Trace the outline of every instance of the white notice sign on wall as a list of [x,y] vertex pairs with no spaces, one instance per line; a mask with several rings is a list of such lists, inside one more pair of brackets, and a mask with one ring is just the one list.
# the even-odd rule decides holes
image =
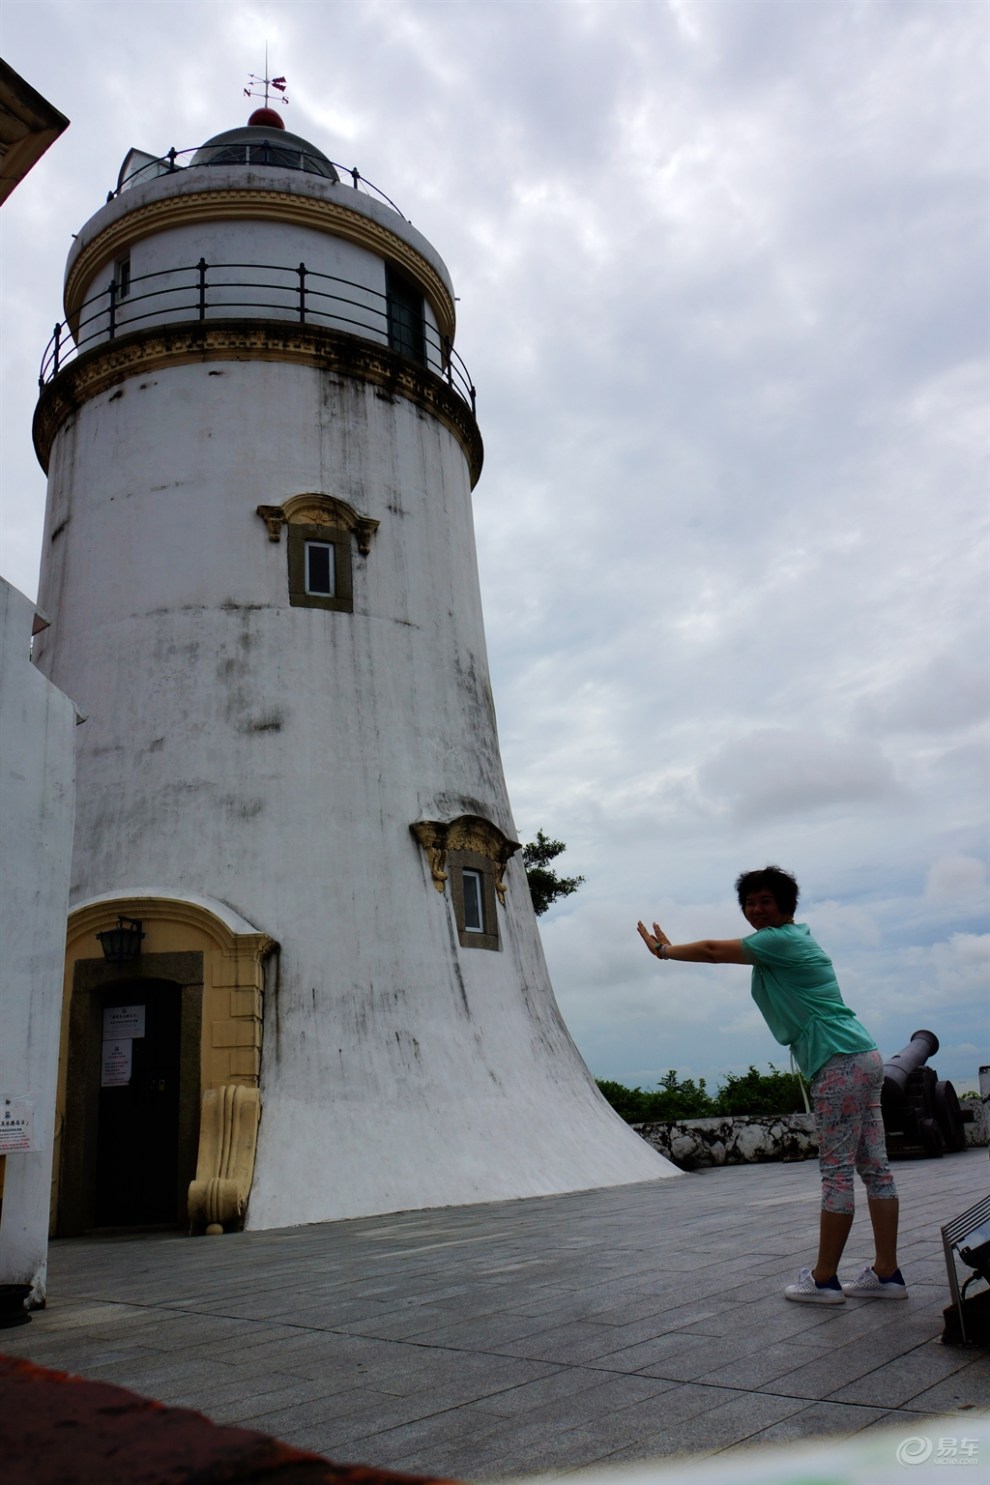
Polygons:
[[33,1102],[27,1099],[12,1099],[2,1098],[0,1102],[0,1155],[34,1150],[33,1137]]
[[127,1086],[130,1082],[132,1067],[132,1039],[122,1039],[120,1040],[104,1040],[102,1050],[102,1064],[101,1087]]
[[103,1041],[143,1038],[145,1034],[145,1004],[131,1006],[105,1007],[103,1015]]

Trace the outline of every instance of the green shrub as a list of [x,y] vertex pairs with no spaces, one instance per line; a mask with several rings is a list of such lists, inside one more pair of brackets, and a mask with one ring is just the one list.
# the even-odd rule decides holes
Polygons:
[[674,1069],[668,1070],[655,1091],[645,1091],[640,1088],[630,1089],[615,1081],[597,1080],[599,1089],[618,1114],[630,1123],[660,1122],[707,1117],[731,1117],[747,1115],[778,1115],[806,1112],[799,1080],[795,1074],[782,1072],[769,1063],[770,1073],[762,1073],[752,1065],[745,1074],[727,1074],[714,1097],[708,1093],[705,1080],[680,1079]]
[[708,1117],[713,1111],[712,1099],[707,1092],[705,1080],[701,1078],[697,1084],[691,1079],[680,1080],[674,1069],[667,1071],[658,1087],[658,1091],[649,1096],[649,1111],[647,1118],[654,1120],[671,1120]]
[[641,1088],[630,1089],[617,1082],[605,1080],[597,1080],[597,1085],[603,1095],[617,1113],[628,1122],[633,1123],[645,1122],[650,1116],[647,1111],[652,1095],[644,1092]]
[[710,1116],[714,1107],[703,1078],[697,1083],[690,1079],[680,1081],[675,1070],[668,1070],[656,1091],[648,1092],[640,1088],[630,1089],[616,1082],[598,1079],[597,1085],[609,1103],[628,1122],[634,1123],[683,1119]]
[[769,1063],[769,1074],[759,1072],[752,1064],[745,1074],[727,1074],[715,1100],[716,1112],[720,1115],[740,1116],[745,1115],[779,1115],[806,1112],[798,1076],[789,1072],[782,1072]]

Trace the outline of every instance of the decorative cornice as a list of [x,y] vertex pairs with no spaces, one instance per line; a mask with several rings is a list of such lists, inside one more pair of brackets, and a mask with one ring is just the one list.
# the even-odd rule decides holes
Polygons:
[[[237,951],[248,954],[259,963],[279,946],[268,934],[259,931],[241,932],[231,928],[214,913],[197,903],[178,898],[143,895],[138,896],[122,895],[84,904],[69,912],[67,934],[67,959],[74,960],[73,947],[77,941],[94,939],[98,930],[120,915],[139,918],[146,925],[161,923],[176,924],[201,931],[226,953]],[[100,951],[92,950],[94,957]]]
[[317,493],[309,493],[289,497],[281,506],[259,505],[256,512],[266,523],[270,540],[279,543],[282,525],[294,523],[330,527],[351,532],[356,539],[360,553],[366,557],[370,550],[371,541],[380,524],[377,519],[362,516],[348,503],[338,498]]
[[448,877],[445,869],[447,853],[451,851],[471,851],[491,859],[495,869],[495,886],[501,905],[505,905],[506,885],[504,881],[504,872],[507,862],[520,847],[520,843],[510,839],[499,828],[486,818],[474,815],[464,815],[447,822],[435,821],[418,821],[411,824],[410,829],[416,840],[428,855],[432,880],[437,891],[443,894]]
[[387,395],[402,397],[437,418],[458,440],[468,462],[472,487],[478,482],[483,460],[483,445],[476,420],[467,404],[438,375],[390,351],[385,345],[327,328],[254,318],[164,325],[116,338],[73,359],[43,388],[35,413],[33,431],[35,451],[46,473],[55,437],[65,421],[85,403],[129,378],[180,365],[229,360],[277,361],[328,370],[369,383]]
[[183,195],[170,195],[131,210],[107,225],[80,251],[67,276],[64,293],[65,315],[75,335],[84,293],[101,265],[114,264],[138,241],[164,231],[195,224],[240,220],[276,221],[279,226],[303,226],[349,241],[401,267],[423,290],[436,316],[439,334],[453,342],[457,315],[450,291],[435,268],[403,238],[375,220],[334,201],[262,189],[214,188]]

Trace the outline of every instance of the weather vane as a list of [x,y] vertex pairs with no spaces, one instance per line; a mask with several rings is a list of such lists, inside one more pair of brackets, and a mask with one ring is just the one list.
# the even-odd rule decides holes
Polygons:
[[272,78],[268,77],[268,52],[266,44],[265,76],[260,77],[253,74],[249,75],[249,85],[243,90],[246,97],[263,97],[265,107],[269,107],[270,99],[269,89],[275,89],[280,96],[279,100],[283,106],[288,106],[288,99],[285,93],[287,82],[284,76]]

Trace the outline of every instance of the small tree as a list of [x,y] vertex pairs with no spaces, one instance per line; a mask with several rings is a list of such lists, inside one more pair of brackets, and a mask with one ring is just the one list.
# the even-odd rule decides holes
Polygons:
[[567,849],[565,843],[547,838],[542,830],[538,830],[535,840],[522,846],[522,857],[536,916],[542,915],[559,898],[573,894],[586,879],[581,875],[571,878],[561,877],[548,865]]
[[714,1112],[719,1115],[736,1116],[746,1115],[761,1116],[785,1115],[805,1112],[800,1082],[796,1074],[779,1070],[771,1062],[768,1073],[762,1073],[752,1064],[744,1074],[728,1073],[716,1097]]

